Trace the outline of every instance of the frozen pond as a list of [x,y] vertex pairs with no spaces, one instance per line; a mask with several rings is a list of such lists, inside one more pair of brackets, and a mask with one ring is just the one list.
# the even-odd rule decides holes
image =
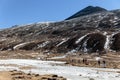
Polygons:
[[[80,67],[65,65],[63,64],[66,62],[50,61],[44,61],[36,60],[20,59],[9,59],[5,60],[0,60],[0,69],[1,71],[6,70],[21,70],[25,72],[29,72],[43,74],[56,74],[60,76],[62,76],[66,78],[68,79],[66,80],[90,80],[90,78],[93,78],[95,80],[119,80],[120,78],[120,73],[117,73],[117,71],[120,71],[120,69],[112,69],[96,68]],[[21,67],[25,67],[26,66],[31,66],[31,68],[29,69],[21,69]]]

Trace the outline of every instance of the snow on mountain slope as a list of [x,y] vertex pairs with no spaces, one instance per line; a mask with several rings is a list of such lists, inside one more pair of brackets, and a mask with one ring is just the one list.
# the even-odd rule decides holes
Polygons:
[[[0,50],[4,51],[5,50],[14,50],[14,47],[20,44],[25,43],[29,43],[31,44],[24,45],[19,47],[20,50],[37,50],[44,51],[46,50],[52,53],[67,53],[73,50],[78,50],[75,52],[86,52],[90,53],[97,52],[116,51],[120,51],[120,32],[119,34],[120,28],[120,15],[119,17],[120,11],[118,10],[107,11],[107,10],[101,8],[100,7],[100,11],[96,12],[93,11],[92,14],[88,14],[70,19],[65,20],[57,22],[56,22],[36,23],[18,26],[2,30],[1,32],[0,30],[0,39],[5,39],[4,41],[0,41]],[[42,47],[39,46],[44,44],[44,42],[50,42],[46,45]],[[88,7],[89,12],[90,10],[92,11],[94,7],[92,9]],[[115,33],[118,33],[113,36],[111,36]],[[104,33],[106,32],[107,34],[105,35]],[[63,41],[65,40],[63,39],[69,39],[67,40]],[[101,9],[103,10],[102,12]]]

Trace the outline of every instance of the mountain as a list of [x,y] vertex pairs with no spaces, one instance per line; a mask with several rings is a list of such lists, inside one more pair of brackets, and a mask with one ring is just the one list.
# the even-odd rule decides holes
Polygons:
[[[22,25],[18,25],[15,27],[13,27],[0,31],[0,50],[3,51],[10,50],[14,51],[19,50],[24,50],[28,51],[30,50],[39,51],[45,53],[72,53],[79,52],[88,53],[92,53],[97,52],[102,54],[107,52],[110,51],[116,52],[120,51],[120,10],[118,10],[106,11],[105,9],[98,7],[92,7],[90,6],[80,11],[80,14],[82,14],[83,15],[78,16],[78,17],[65,20],[58,22],[53,22],[37,23]],[[85,13],[85,12],[88,13],[84,15],[81,12]]]
[[108,11],[106,9],[96,6],[97,7],[91,6],[89,6],[81,10],[73,15],[66,19],[67,20],[79,17],[87,15],[94,13]]

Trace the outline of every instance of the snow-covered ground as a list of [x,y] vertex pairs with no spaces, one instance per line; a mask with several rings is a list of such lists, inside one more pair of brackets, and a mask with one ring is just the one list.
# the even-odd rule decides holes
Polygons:
[[[64,77],[68,79],[66,80],[90,80],[90,78],[93,78],[95,80],[120,80],[120,73],[117,73],[117,71],[120,71],[120,69],[110,69],[98,68],[94,68],[80,67],[65,65],[63,64],[66,62],[50,61],[46,61],[34,60],[18,59],[9,59],[7,60],[0,60],[0,69],[1,71],[6,70],[12,70],[16,69],[17,70],[21,70],[25,72],[29,72],[43,74],[56,74]],[[24,66],[22,67],[27,66],[31,66],[34,68],[28,69],[20,69],[20,67]]]
[[64,56],[60,56],[49,58],[47,59],[59,59],[66,58],[66,55],[62,55]]

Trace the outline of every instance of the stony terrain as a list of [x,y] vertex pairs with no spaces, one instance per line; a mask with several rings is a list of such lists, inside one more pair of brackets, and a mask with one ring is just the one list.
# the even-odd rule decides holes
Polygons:
[[0,80],[66,80],[66,78],[60,77],[56,75],[52,74],[51,75],[49,74],[50,75],[45,75],[33,74],[29,73],[27,74],[21,71],[11,70],[13,71],[0,71]]
[[[24,25],[16,25],[10,28],[6,29],[0,31],[0,50],[2,51],[11,50],[15,51],[16,50],[25,50],[29,51],[30,50],[39,51],[45,53],[59,53],[78,52],[83,52],[92,53],[96,52],[102,54],[100,53],[105,53],[109,51],[118,52],[120,51],[120,32],[119,34],[120,26],[120,10],[107,11],[107,10],[97,7],[92,7],[92,10],[91,9],[91,7],[87,7],[80,12],[82,12],[86,11],[87,8],[89,10],[93,11],[92,13],[86,14],[79,17],[65,20],[58,22],[54,22],[36,23]],[[97,12],[94,12],[94,8],[99,8]]]

